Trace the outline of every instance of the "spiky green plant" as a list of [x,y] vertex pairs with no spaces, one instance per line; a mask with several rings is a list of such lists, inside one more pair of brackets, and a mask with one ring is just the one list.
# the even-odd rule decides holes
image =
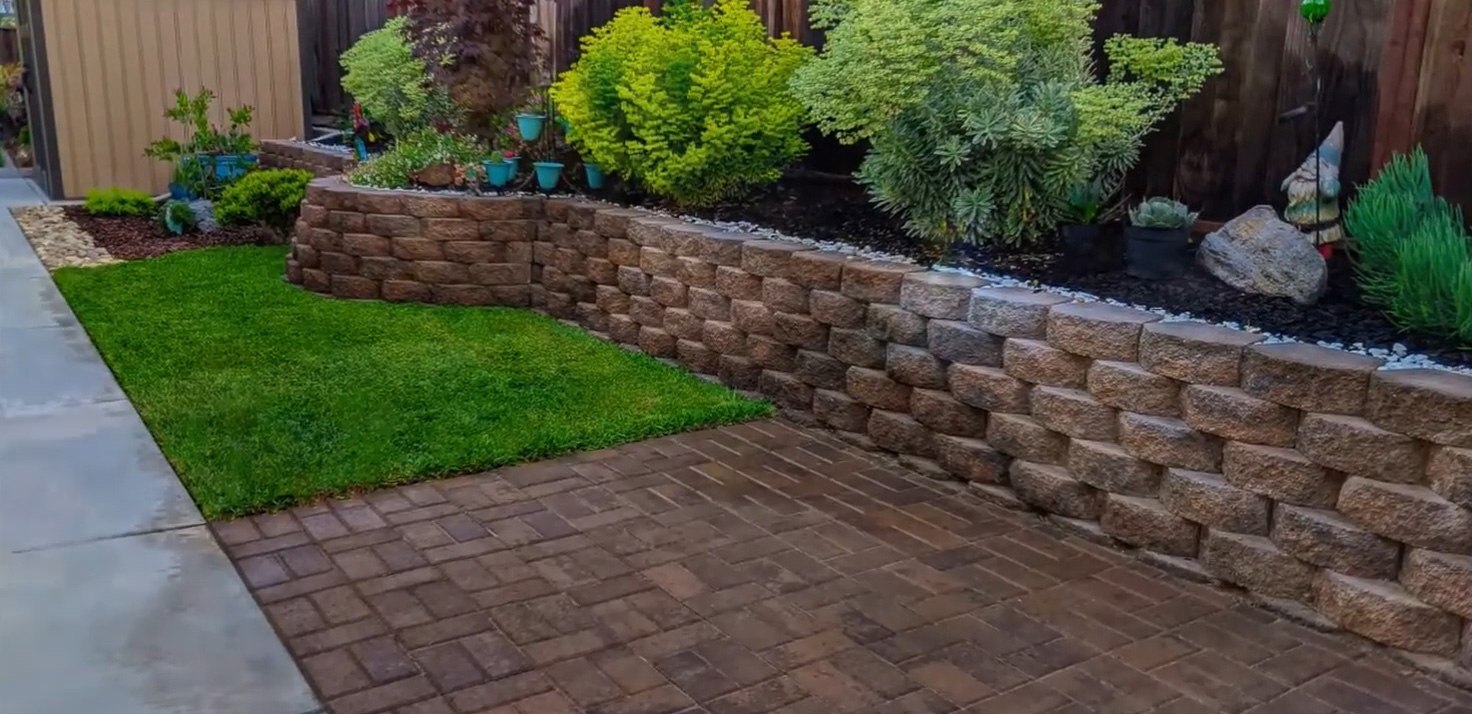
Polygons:
[[1130,222],[1137,227],[1172,230],[1189,227],[1194,223],[1199,214],[1192,211],[1183,203],[1165,197],[1153,197],[1129,210]]

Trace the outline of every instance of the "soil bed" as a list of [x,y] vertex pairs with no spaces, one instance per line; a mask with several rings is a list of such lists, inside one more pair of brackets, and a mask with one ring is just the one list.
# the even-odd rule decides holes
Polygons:
[[121,260],[134,260],[153,257],[182,250],[225,245],[263,245],[282,242],[268,229],[254,227],[242,228],[223,227],[207,233],[194,233],[181,236],[170,235],[156,218],[140,217],[102,217],[90,215],[80,206],[65,206],[65,216],[90,235],[97,246],[103,248],[114,257]]
[[[1472,367],[1472,350],[1440,336],[1402,333],[1380,309],[1361,302],[1350,262],[1340,254],[1330,264],[1330,289],[1315,306],[1300,306],[1289,300],[1241,293],[1195,265],[1181,278],[1159,282],[1136,279],[1117,269],[1083,275],[1063,265],[1058,255],[1043,250],[1035,252],[990,251],[965,247],[936,262],[922,244],[905,234],[900,222],[872,206],[862,188],[852,183],[787,178],[738,201],[684,213],[706,219],[758,224],[794,237],[836,241],[909,257],[926,264],[936,263],[1001,274],[1145,306],[1156,307],[1216,322],[1236,322],[1302,341],[1335,343],[1393,350],[1398,343],[1412,353],[1423,354],[1447,366]],[[675,209],[643,197],[609,192],[610,199],[667,210]]]

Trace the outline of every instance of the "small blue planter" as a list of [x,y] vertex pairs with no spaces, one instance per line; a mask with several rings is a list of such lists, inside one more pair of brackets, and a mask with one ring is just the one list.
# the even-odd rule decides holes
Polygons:
[[554,189],[560,180],[564,164],[557,162],[535,162],[534,166],[539,187],[545,191],[550,191]]
[[600,165],[589,162],[583,162],[588,188],[594,190],[598,190],[602,188],[604,184],[604,172]]
[[169,186],[170,199],[174,200],[189,201],[197,200],[200,196],[193,190],[186,185],[175,182],[171,182]]
[[487,177],[487,181],[491,186],[499,188],[505,186],[517,174],[517,164],[514,159],[497,162],[489,161],[483,162]]
[[542,133],[546,117],[539,114],[518,114],[515,118],[517,123],[518,131],[521,137],[525,141],[534,141],[538,139]]
[[231,181],[244,175],[257,165],[258,157],[254,154],[201,154],[196,156],[196,160],[208,171],[213,167],[213,174],[215,178],[224,181]]

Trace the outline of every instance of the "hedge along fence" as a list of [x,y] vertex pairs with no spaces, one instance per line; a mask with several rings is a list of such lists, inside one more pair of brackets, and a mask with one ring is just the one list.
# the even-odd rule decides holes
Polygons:
[[312,290],[350,298],[537,307],[615,341],[766,395],[796,418],[830,427],[899,455],[916,468],[969,482],[973,491],[996,502],[1040,509],[1079,533],[1132,546],[1150,561],[1193,576],[1235,583],[1283,612],[1319,613],[1350,631],[1442,664],[1472,665],[1472,590],[1472,378],[1435,370],[1378,371],[1377,359],[1301,344],[1260,344],[1260,336],[1204,324],[1160,321],[1155,314],[1020,289],[988,287],[979,279],[764,240],[580,199],[469,197],[352,188],[338,178],[313,182],[287,265],[287,278]]

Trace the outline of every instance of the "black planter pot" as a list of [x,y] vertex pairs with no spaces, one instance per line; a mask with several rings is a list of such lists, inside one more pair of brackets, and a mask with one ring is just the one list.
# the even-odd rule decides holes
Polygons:
[[1177,277],[1185,273],[1189,260],[1188,246],[1189,240],[1189,228],[1169,229],[1145,228],[1131,225],[1125,228],[1125,261],[1128,274],[1134,277],[1150,280],[1165,280]]
[[1086,274],[1102,270],[1099,264],[1102,231],[1098,224],[1072,224],[1061,226],[1059,236],[1063,267],[1073,274]]

